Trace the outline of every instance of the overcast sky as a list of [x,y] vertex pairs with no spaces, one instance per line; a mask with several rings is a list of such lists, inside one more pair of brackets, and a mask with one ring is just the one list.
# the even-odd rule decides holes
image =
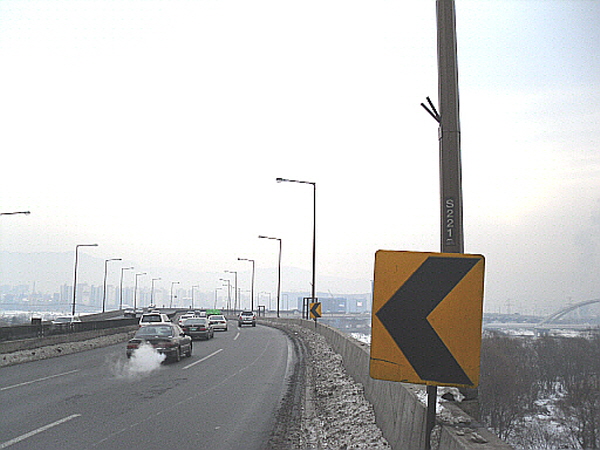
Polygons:
[[[31,210],[30,216],[3,216],[0,220],[0,249],[13,252],[72,251],[77,243],[99,243],[98,248],[81,250],[100,258],[122,257],[149,266],[167,266],[198,271],[249,270],[238,257],[255,259],[258,268],[276,267],[278,243],[256,238],[260,234],[283,238],[283,265],[311,270],[312,187],[274,181],[279,177],[317,182],[317,291],[329,290],[318,278],[330,274],[364,281],[365,291],[369,291],[376,249],[439,252],[439,181],[437,123],[419,106],[428,95],[437,104],[437,72],[435,1],[279,0],[136,0],[0,0],[0,212]],[[600,1],[590,0],[456,0],[462,145],[465,251],[486,256],[485,311],[547,312],[567,303],[600,298],[600,120]]]

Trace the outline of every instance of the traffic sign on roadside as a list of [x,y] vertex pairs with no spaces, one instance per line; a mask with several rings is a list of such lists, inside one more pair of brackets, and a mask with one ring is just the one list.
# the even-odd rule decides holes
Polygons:
[[372,378],[429,385],[477,387],[479,380],[479,369],[483,296],[484,259],[482,255],[388,251],[377,251],[375,261],[370,372]]
[[312,319],[316,319],[322,317],[322,315],[321,302],[313,302],[315,303],[310,303],[310,318]]

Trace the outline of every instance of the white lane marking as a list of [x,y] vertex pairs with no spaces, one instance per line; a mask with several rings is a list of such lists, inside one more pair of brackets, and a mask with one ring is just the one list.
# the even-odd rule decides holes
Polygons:
[[29,438],[35,435],[45,431],[51,428],[81,416],[80,414],[74,414],[39,428],[20,436],[0,444],[0,449],[3,449]]
[[0,391],[8,390],[11,389],[24,386],[38,382],[45,381],[50,379],[59,377],[67,375],[74,373],[79,372],[79,369],[75,369],[77,370],[74,370],[58,374],[45,377],[13,385],[0,388]]
[[233,341],[237,340],[240,335],[240,334],[239,330],[233,340],[235,340]]
[[182,368],[182,370],[185,370],[194,366],[199,363],[204,361],[213,356],[224,350],[222,349],[220,349],[216,351],[195,362],[188,365]]

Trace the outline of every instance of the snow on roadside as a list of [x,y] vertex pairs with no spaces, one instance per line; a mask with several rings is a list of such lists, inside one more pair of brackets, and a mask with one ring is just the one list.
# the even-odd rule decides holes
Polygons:
[[373,408],[363,394],[363,386],[347,374],[340,355],[335,353],[324,337],[303,327],[288,324],[301,336],[310,349],[310,367],[312,376],[307,381],[313,393],[312,400],[313,413],[308,417],[303,417],[303,421],[308,422],[302,427],[310,430],[318,443],[318,447],[311,447],[307,445],[300,448],[339,449],[371,449],[375,450],[391,448],[375,422],[375,416]]

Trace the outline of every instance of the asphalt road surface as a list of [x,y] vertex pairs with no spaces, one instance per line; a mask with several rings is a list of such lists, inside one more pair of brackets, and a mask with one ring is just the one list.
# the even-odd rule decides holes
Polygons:
[[291,370],[292,352],[288,339],[277,329],[261,326],[240,329],[231,325],[228,332],[215,332],[215,338],[208,341],[194,341],[193,356],[176,363],[155,364],[154,355],[139,361],[126,360],[125,343],[46,360],[0,368],[0,449],[22,450],[27,449],[61,450],[72,449],[131,449],[204,448],[230,450],[241,449],[248,450],[265,448],[275,421],[275,416],[286,387],[286,380]]

